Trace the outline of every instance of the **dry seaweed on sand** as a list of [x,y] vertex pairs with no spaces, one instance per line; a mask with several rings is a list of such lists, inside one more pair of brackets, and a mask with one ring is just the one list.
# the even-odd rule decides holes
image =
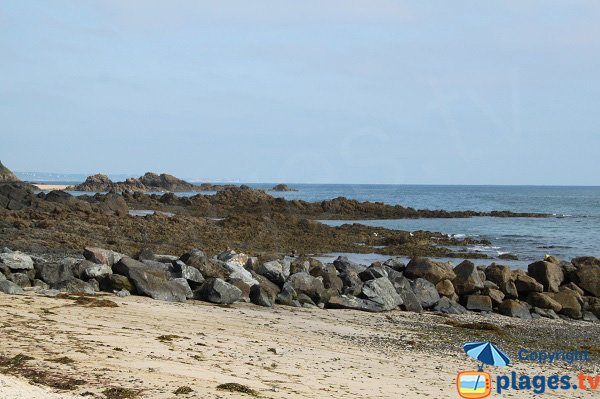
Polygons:
[[176,395],[186,395],[194,391],[193,390],[193,389],[188,386],[183,386],[178,388],[174,391],[175,396]]
[[140,391],[128,388],[116,387],[110,387],[101,392],[107,399],[129,399],[138,398]]
[[237,383],[225,383],[217,386],[217,390],[242,393],[256,397],[258,396],[258,392],[244,385]]

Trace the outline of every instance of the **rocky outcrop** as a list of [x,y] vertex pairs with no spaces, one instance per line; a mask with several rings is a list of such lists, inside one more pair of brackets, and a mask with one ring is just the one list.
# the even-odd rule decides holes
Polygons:
[[194,293],[194,298],[218,304],[230,304],[239,301],[242,295],[241,290],[233,285],[226,282],[218,278],[210,278],[202,284],[199,290]]
[[470,260],[466,260],[457,266],[453,270],[456,276],[452,281],[458,295],[471,294],[484,288],[484,284],[475,265]]
[[281,192],[295,192],[299,190],[295,189],[289,187],[285,184],[278,184],[276,185],[270,189],[270,191]]
[[406,267],[404,274],[409,278],[423,278],[435,284],[444,279],[453,280],[456,276],[449,264],[436,262],[426,258],[413,258]]
[[0,163],[0,184],[5,183],[9,183],[20,182],[20,181],[14,173],[2,164],[1,160]]
[[532,263],[528,267],[528,274],[544,286],[544,290],[552,292],[557,292],[564,279],[564,275],[561,267],[557,264],[545,261],[540,261]]

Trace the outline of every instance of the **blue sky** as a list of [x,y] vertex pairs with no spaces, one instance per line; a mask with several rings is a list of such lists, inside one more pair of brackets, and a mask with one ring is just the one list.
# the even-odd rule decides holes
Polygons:
[[202,180],[262,182],[478,184],[600,184],[600,23],[600,1],[480,1],[286,0],[266,1],[224,0],[216,2],[169,0],[40,1],[18,0],[0,2],[0,159],[13,170],[71,173],[111,173],[140,174],[149,170]]

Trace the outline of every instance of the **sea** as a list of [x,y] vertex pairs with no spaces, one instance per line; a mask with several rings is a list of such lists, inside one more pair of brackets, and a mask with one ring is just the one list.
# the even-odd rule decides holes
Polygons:
[[[470,237],[489,240],[490,245],[472,245],[465,248],[471,252],[480,252],[493,259],[475,260],[475,264],[488,264],[493,261],[525,269],[529,263],[542,259],[547,253],[565,260],[580,256],[600,256],[600,186],[496,186],[454,185],[386,185],[364,184],[287,184],[298,191],[288,192],[270,192],[272,196],[316,202],[341,197],[363,201],[370,201],[421,209],[468,210],[482,211],[505,210],[516,212],[537,212],[551,215],[546,218],[505,218],[481,217],[446,219],[409,219],[348,221],[344,220],[324,220],[325,225],[338,226],[349,222],[408,231],[422,230],[439,232],[458,238]],[[334,253],[322,255],[322,260],[328,261],[339,255],[347,255],[363,264],[388,258],[377,254],[350,254]],[[269,189],[276,183],[246,183],[253,188]],[[498,255],[511,254],[518,256],[518,260],[499,260]],[[191,196],[199,193],[176,193],[182,196]],[[56,182],[48,184],[71,184],[79,182]],[[458,263],[460,259],[439,259]],[[209,196],[215,192],[203,192]]]

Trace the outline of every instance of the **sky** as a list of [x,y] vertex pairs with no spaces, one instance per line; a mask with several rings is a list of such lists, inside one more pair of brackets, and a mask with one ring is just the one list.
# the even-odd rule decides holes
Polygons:
[[149,170],[202,181],[321,183],[600,185],[600,2],[573,0],[464,1],[336,0],[233,0],[207,1],[193,0],[11,1],[0,1],[0,160],[12,170],[66,173],[103,173],[140,175]]

